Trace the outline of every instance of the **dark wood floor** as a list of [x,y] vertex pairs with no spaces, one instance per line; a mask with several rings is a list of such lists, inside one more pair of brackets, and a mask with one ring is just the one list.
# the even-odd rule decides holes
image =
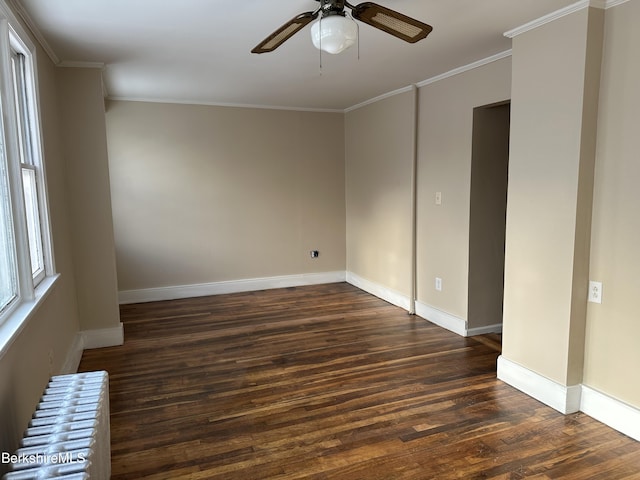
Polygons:
[[564,416],[497,380],[495,372],[500,336],[459,337],[344,283],[124,306],[120,309],[125,330],[125,346],[85,351],[80,371],[106,369],[110,375],[113,479],[389,479],[640,479],[640,444],[581,413]]

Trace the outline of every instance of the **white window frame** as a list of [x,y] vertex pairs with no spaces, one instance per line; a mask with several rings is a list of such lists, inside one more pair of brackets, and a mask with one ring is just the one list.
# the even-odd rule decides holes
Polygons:
[[[20,135],[16,127],[16,138],[18,138],[18,149],[23,142],[23,149],[28,151],[18,153],[21,159],[20,170],[31,170],[35,175],[35,183],[37,194],[37,207],[39,216],[40,238],[43,267],[33,277],[33,286],[36,287],[46,276],[54,273],[53,267],[54,263],[52,252],[48,205],[39,115],[37,90],[36,85],[36,71],[34,67],[35,55],[20,38],[16,32],[10,30],[9,34],[10,48],[10,60],[14,53],[22,56],[24,60],[24,71],[23,100],[27,118],[23,119],[14,103],[14,118],[29,122],[22,126],[27,135]],[[24,192],[21,196],[24,209]],[[31,257],[30,246],[28,252]]]
[[[46,179],[40,122],[36,59],[36,48],[7,5],[4,0],[0,0],[0,106],[2,118],[0,135],[3,139],[5,155],[0,161],[7,163],[8,181],[15,251],[17,282],[17,294],[13,301],[0,312],[0,358],[50,292],[59,276],[55,270]],[[31,259],[26,217],[22,175],[23,168],[27,168],[36,172],[36,184],[44,267],[43,271],[34,276],[31,267]],[[15,104],[11,60],[12,50],[25,56],[25,91],[27,98],[29,139],[31,144],[31,159],[27,165],[21,162],[19,133],[17,125],[17,108]]]

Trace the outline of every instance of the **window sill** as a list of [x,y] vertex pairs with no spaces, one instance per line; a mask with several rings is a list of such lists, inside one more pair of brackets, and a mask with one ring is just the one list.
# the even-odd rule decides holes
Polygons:
[[35,290],[35,298],[27,301],[23,301],[8,317],[0,326],[0,359],[3,357],[20,333],[26,326],[30,320],[37,311],[53,289],[60,277],[60,274],[54,274],[43,279]]

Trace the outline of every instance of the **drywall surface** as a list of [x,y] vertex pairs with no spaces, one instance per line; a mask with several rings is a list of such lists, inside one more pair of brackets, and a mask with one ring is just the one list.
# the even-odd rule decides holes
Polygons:
[[637,26],[640,19],[640,2],[629,1],[605,12],[605,35],[600,94],[591,249],[590,278],[603,283],[602,304],[590,303],[588,307],[585,351],[584,384],[634,406],[640,409],[640,384],[635,367],[640,364],[638,305],[638,293],[640,289],[640,216],[637,209],[640,204],[640,164],[638,157],[640,142],[637,127],[640,123],[640,65],[637,60],[640,35]]
[[588,258],[594,152],[592,140],[595,135],[595,112],[597,108],[597,84],[599,80],[599,62],[587,60],[600,53],[602,10],[586,8],[518,36],[513,40],[513,72],[509,177],[507,213],[503,353],[505,357],[562,385],[574,385],[581,382],[584,333]]
[[365,279],[405,296],[409,296],[411,285],[411,180],[413,159],[414,107],[413,92],[409,91],[382,100],[347,113],[345,131],[346,152],[347,270]]
[[[511,58],[505,58],[484,66],[450,77],[420,88],[419,132],[418,143],[419,158],[418,169],[418,221],[417,284],[418,300],[435,308],[466,320],[468,304],[469,238],[473,119],[473,108],[503,101],[510,99],[511,79]],[[442,291],[435,290],[435,277],[442,278]],[[436,206],[435,197],[438,191],[441,195],[441,204]]]
[[[342,114],[205,106],[113,101],[109,102],[106,115],[119,290],[135,290],[328,271],[345,271],[344,123]],[[320,250],[319,258],[311,259],[309,250]]]
[[62,145],[67,175],[68,203],[70,216],[79,312],[82,330],[90,330],[117,327],[119,323],[114,239],[109,180],[109,174],[101,69],[77,68],[58,68],[56,75]]

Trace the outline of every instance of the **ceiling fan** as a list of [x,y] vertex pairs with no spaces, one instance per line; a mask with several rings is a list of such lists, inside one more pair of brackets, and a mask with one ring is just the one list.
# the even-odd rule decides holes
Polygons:
[[[432,30],[431,26],[395,11],[372,2],[364,2],[354,6],[345,0],[317,0],[321,5],[314,11],[305,12],[290,20],[258,44],[251,52],[258,54],[272,52],[308,24],[320,16],[320,21],[312,26],[312,38],[317,48],[332,53],[339,53],[353,44],[357,36],[357,27],[354,22],[345,16],[345,6],[351,10],[351,17],[381,30],[407,42],[414,43],[426,37]],[[338,38],[332,37],[334,33]]]

